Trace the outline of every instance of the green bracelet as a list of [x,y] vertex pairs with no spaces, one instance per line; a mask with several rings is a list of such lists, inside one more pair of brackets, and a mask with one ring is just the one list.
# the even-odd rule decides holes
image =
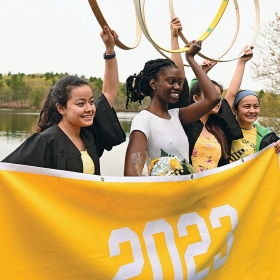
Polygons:
[[111,54],[106,54],[106,51],[103,56],[105,60],[106,59],[110,59],[115,57],[116,55],[115,51]]

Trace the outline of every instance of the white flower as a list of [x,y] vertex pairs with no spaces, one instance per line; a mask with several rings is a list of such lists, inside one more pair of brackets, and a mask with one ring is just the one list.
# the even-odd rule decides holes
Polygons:
[[169,157],[160,157],[158,161],[156,162],[152,168],[151,175],[152,176],[170,176],[172,174],[173,170],[169,162]]

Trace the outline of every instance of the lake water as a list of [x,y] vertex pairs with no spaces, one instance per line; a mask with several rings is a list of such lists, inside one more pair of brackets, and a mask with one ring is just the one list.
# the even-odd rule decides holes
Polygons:
[[[33,133],[33,127],[36,121],[39,113],[35,110],[21,109],[0,109],[0,161],[3,159],[19,146],[25,139]],[[101,174],[105,176],[123,176],[124,161],[126,149],[128,141],[128,136],[130,129],[131,122],[133,118],[137,113],[129,112],[118,112],[117,114],[123,129],[127,135],[127,141],[118,146],[114,147],[110,152],[105,151],[101,159]]]

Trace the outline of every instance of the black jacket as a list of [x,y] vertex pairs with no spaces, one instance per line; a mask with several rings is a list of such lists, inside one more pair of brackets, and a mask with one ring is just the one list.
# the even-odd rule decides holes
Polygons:
[[[228,154],[230,155],[232,141],[237,139],[244,138],[240,127],[227,101],[223,98],[220,110],[217,114],[210,115],[209,117],[216,122],[223,131],[225,135],[227,143],[228,149]],[[183,126],[184,129],[189,141],[189,146],[190,162],[191,164],[191,157],[194,146],[203,128],[203,123],[198,119],[196,122]],[[189,89],[187,80],[185,78],[183,89],[181,94],[177,103],[169,105],[169,108],[178,108],[185,107],[190,105],[189,96]],[[222,156],[219,161],[218,166],[222,166],[229,163],[229,158],[225,160]]]
[[[227,152],[230,156],[232,141],[238,139],[243,138],[243,135],[239,125],[236,120],[228,103],[227,100],[223,99],[222,104],[218,113],[209,116],[209,120],[211,117],[215,122],[222,130],[226,138],[228,150]],[[191,164],[191,155],[195,144],[198,138],[202,131],[203,127],[203,123],[199,120],[195,122],[184,126],[184,129],[189,140],[189,144],[190,162]],[[218,166],[222,166],[229,163],[229,158],[225,159],[226,158],[221,157],[218,163]]]
[[[56,124],[40,133],[35,133],[28,138],[13,152],[2,161],[6,162],[41,167],[64,170],[78,172],[83,172],[83,165],[80,152],[64,132]],[[111,150],[113,146],[118,145],[125,141],[126,137],[121,127],[115,112],[113,108],[111,108],[105,96],[102,94],[95,100],[96,112],[93,124],[88,127],[81,128],[81,136],[85,142],[86,148],[94,163],[95,167],[95,174],[100,176],[100,165],[99,158],[103,155],[104,149]]]

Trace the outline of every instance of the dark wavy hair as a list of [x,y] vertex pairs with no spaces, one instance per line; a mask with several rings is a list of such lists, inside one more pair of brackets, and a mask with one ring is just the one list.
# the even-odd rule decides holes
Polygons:
[[[191,104],[195,102],[193,98],[194,94],[195,95],[199,97],[201,96],[203,92],[202,91],[200,86],[198,82],[196,82],[196,84],[195,82],[190,90],[189,100],[189,104]],[[222,95],[223,92],[223,86],[215,81],[213,80],[210,81],[216,86],[218,86],[221,92]]]
[[166,69],[164,68],[173,67],[178,68],[172,60],[168,59],[163,59],[159,59],[151,60],[145,63],[143,70],[140,73],[129,76],[126,81],[127,98],[126,103],[126,108],[128,108],[128,103],[139,101],[140,105],[142,100],[143,100],[145,96],[152,96],[153,90],[150,85],[150,80],[154,78],[157,82],[160,74]]
[[53,88],[49,92],[44,102],[41,110],[39,116],[36,127],[36,132],[41,132],[52,126],[54,124],[59,123],[62,118],[62,115],[58,111],[56,107],[57,103],[65,107],[66,107],[67,102],[71,97],[71,92],[73,88],[80,87],[86,85],[90,86],[88,82],[78,77],[74,76],[66,76],[57,81]]
[[[219,125],[218,125],[214,115],[210,115],[207,121],[206,122],[205,127],[207,131],[214,135],[220,144],[221,145],[222,157],[226,159],[230,156],[229,155],[228,147],[225,135],[223,131]],[[198,82],[196,82],[192,87],[190,91],[190,97],[189,104],[193,104],[195,102],[193,97],[195,95],[199,97],[201,96],[203,92],[202,91],[200,86]],[[215,81],[211,80],[214,85],[218,86],[221,92],[221,95],[223,92],[223,86]]]

